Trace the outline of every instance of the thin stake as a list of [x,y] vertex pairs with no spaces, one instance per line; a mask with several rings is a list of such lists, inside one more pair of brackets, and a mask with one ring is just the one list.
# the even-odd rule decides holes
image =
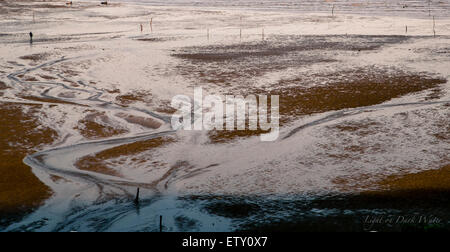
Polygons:
[[429,16],[431,16],[431,0],[428,1],[429,5]]
[[240,42],[242,39],[242,16],[240,16]]
[[140,188],[137,188],[136,198],[135,198],[134,202],[137,206],[139,204],[139,200]]
[[405,29],[406,35],[408,32],[408,26],[406,24]]
[[332,15],[334,18],[334,11],[335,5],[333,3],[332,10]]
[[152,19],[154,18],[151,18],[150,21],[150,26],[151,32],[153,32],[152,23]]
[[163,228],[162,224],[162,220],[163,218],[161,214],[160,219],[160,232],[162,232]]
[[434,37],[436,37],[435,24],[435,16],[433,16],[433,29]]

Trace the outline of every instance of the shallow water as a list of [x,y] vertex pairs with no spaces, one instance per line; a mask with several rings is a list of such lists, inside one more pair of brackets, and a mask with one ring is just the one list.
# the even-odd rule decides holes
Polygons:
[[169,6],[186,6],[209,7],[222,7],[252,10],[279,10],[292,12],[307,13],[313,12],[322,13],[331,13],[334,5],[334,13],[345,13],[375,15],[391,15],[412,16],[420,18],[426,18],[431,15],[440,18],[450,16],[450,0],[433,1],[420,0],[335,0],[331,1],[319,0],[282,1],[266,0],[174,0],[170,1],[158,0],[123,0],[123,2],[129,2],[154,5]]
[[[375,175],[399,172],[400,168],[425,169],[439,162],[438,155],[446,156],[442,144],[426,144],[430,137],[427,133],[436,129],[428,125],[415,125],[417,121],[429,122],[444,116],[445,110],[437,108],[449,100],[425,102],[412,97],[404,100],[396,100],[388,104],[320,114],[313,118],[297,121],[284,134],[284,140],[272,145],[264,145],[251,141],[238,141],[230,145],[211,145],[201,142],[201,136],[194,134],[167,149],[156,150],[158,159],[171,161],[186,160],[207,173],[196,173],[188,166],[173,172],[168,171],[169,177],[161,180],[157,189],[163,188],[161,195],[157,190],[140,188],[145,194],[139,208],[132,201],[136,186],[144,186],[161,176],[151,165],[122,166],[127,179],[118,179],[73,168],[74,159],[113,146],[173,133],[166,129],[148,132],[135,131],[131,136],[86,143],[71,139],[64,143],[64,147],[50,147],[27,158],[25,162],[31,166],[36,175],[51,186],[56,195],[41,208],[22,222],[11,225],[6,230],[15,231],[158,231],[158,216],[163,215],[165,231],[228,231],[255,224],[269,224],[279,221],[289,221],[301,216],[348,215],[346,207],[337,210],[332,206],[313,207],[310,202],[323,191],[336,189],[336,185],[331,183],[332,176],[366,174],[371,172]],[[139,18],[128,22],[127,9],[111,8],[112,16],[130,32],[121,37],[110,37],[91,26],[93,39],[83,37],[78,28],[68,43],[87,43],[112,47],[111,56],[121,60],[99,63],[101,68],[89,71],[89,75],[99,81],[117,78],[121,88],[135,91],[127,86],[135,76],[141,76],[136,86],[157,93],[176,88],[176,83],[169,83],[168,78],[175,68],[190,67],[189,62],[177,60],[169,50],[190,50],[187,44],[202,47],[206,41],[200,22],[183,8],[170,8],[155,26],[160,29],[157,34],[138,35],[134,32],[137,22],[148,21],[149,13],[135,10]],[[446,55],[448,38],[443,36],[431,43],[430,37],[413,37],[411,41],[422,39],[424,44],[410,45],[401,36],[399,41],[379,45],[369,37],[367,43],[375,51],[366,58],[355,56],[353,66],[365,61],[368,68],[375,64],[391,66],[407,62],[413,70],[416,65],[404,59],[412,55],[416,61],[431,60],[421,71],[434,70],[445,77],[448,72]],[[146,1],[144,4],[197,6],[199,11],[208,7],[230,9],[281,10],[282,15],[271,17],[275,22],[289,10],[289,20],[279,26],[283,28],[297,17],[294,12],[304,13],[315,12],[330,13],[332,3],[320,1],[287,2],[263,1]],[[269,58],[271,64],[279,62],[280,68],[270,69],[274,79],[270,84],[277,85],[278,79],[296,77],[300,69],[313,74],[320,74],[324,66],[337,72],[341,69],[331,62],[318,61],[317,65],[306,59],[320,55],[328,57],[330,51],[346,64],[355,55],[360,55],[358,48],[346,51],[330,47],[310,47],[311,53],[300,54],[290,60],[291,55]],[[375,5],[356,6],[346,1],[336,1],[335,11],[373,15],[405,15],[429,19],[427,7],[417,1],[407,1],[409,7],[404,8],[399,2]],[[345,118],[352,120],[378,120],[380,125],[406,125],[398,130],[380,128],[386,131],[379,135],[365,138],[347,133],[327,131],[318,126],[341,121]],[[67,61],[76,69],[78,57],[64,58],[31,68],[21,65],[20,70],[8,72],[10,81],[18,86],[44,86],[49,89],[37,94],[43,97],[61,99],[57,94],[62,89],[75,89],[60,83],[63,79],[52,82],[22,82],[18,76],[22,73],[30,73],[41,68]],[[78,79],[80,96],[72,100],[92,107],[113,111],[123,111],[104,97],[106,84],[91,85]],[[346,154],[344,150],[319,148],[321,143],[346,146],[362,140],[383,146],[385,153],[352,154],[353,160],[332,159],[331,154]],[[258,82],[252,67],[263,69],[254,62],[264,64],[264,56],[244,62],[227,64],[219,63],[217,68],[208,63],[204,68],[193,66],[202,73],[215,69],[222,70],[235,67],[240,75],[248,69],[252,70],[246,79],[255,86]],[[164,38],[166,34],[184,39],[183,35],[197,36],[197,40],[176,42],[161,40],[161,44],[144,44],[148,38]],[[434,105],[439,112],[410,114],[412,122],[398,121],[396,112],[407,113],[421,107],[425,109]],[[41,46],[62,45],[58,40],[47,39],[44,33],[29,50],[39,50]],[[127,112],[144,113],[168,123],[168,118],[160,116],[151,109],[130,107]],[[449,14],[447,1],[437,4],[431,12],[440,18]],[[74,182],[58,184],[46,177],[53,172]],[[225,43],[234,43],[238,41],[236,28],[234,41],[226,31],[214,33],[215,38],[223,35]],[[188,75],[196,72],[188,68],[184,73],[183,86],[190,79],[199,84],[203,79]],[[275,197],[227,196],[216,195],[261,194],[273,190]],[[350,45],[357,46],[362,38],[347,36],[346,31],[337,39],[352,40]],[[329,17],[320,17],[322,32],[330,33]],[[274,41],[283,44],[289,41],[281,35],[279,42],[274,34],[261,45],[269,45]],[[122,69],[139,63],[150,71],[145,75],[134,69]],[[312,37],[336,46],[336,37]],[[219,16],[212,22],[221,28],[229,26]],[[8,48],[19,42],[11,34],[1,39],[9,40]],[[366,19],[359,19],[354,23],[364,25],[371,23]],[[429,24],[420,19],[417,30]],[[260,18],[260,12],[251,12],[252,18]],[[109,10],[97,8],[90,15]],[[411,50],[422,50],[423,54],[410,54]],[[96,50],[91,57],[100,57],[100,50]],[[144,38],[143,43],[135,43],[134,38]],[[244,82],[233,80],[233,88]],[[386,22],[382,28],[387,30],[391,24]],[[196,189],[204,197],[179,195],[197,195]],[[191,34],[192,26],[201,27]],[[232,10],[229,19],[237,18]],[[20,43],[27,43],[25,34]],[[19,53],[10,53],[15,60]],[[293,198],[284,194],[293,191]],[[183,91],[190,92],[190,87],[184,87]],[[285,66],[295,68],[291,73]],[[169,185],[170,190],[164,190],[164,185]],[[403,23],[399,31],[403,36]],[[106,39],[111,43],[98,43]],[[307,195],[309,191],[314,191],[315,195]],[[422,147],[428,154],[420,153]],[[373,31],[362,26],[361,30]],[[118,45],[122,42],[130,47]],[[310,84],[317,84],[315,78]],[[72,117],[77,111],[70,111]],[[312,32],[320,30],[313,27]]]

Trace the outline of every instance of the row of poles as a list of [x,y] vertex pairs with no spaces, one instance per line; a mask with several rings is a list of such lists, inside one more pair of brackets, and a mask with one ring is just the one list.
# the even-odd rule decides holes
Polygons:
[[[435,16],[432,17],[433,21],[433,32],[434,38],[436,35],[436,27]],[[150,18],[149,25],[151,33],[152,31],[153,33],[153,18]],[[265,32],[264,28],[262,28],[261,35],[262,40],[265,40]],[[207,38],[209,41],[210,37],[210,30],[211,29],[207,28]],[[335,5],[332,5],[332,7],[331,12],[333,18],[334,16]],[[429,1],[429,16],[431,16],[431,1]],[[242,38],[242,29],[241,27],[239,30],[239,36],[241,40]],[[141,22],[140,27],[140,31],[143,32],[144,30],[144,26]],[[408,31],[408,27],[409,26],[405,25],[405,32],[407,35]],[[33,22],[35,22],[35,12],[33,12]],[[240,17],[240,21],[241,25],[240,26],[242,27],[242,17]]]
[[[151,33],[152,31],[153,33],[153,18],[150,18],[149,25]],[[141,22],[140,27],[140,31],[143,32],[144,30],[144,26]]]
[[[149,24],[150,30],[150,32],[153,32],[153,18],[150,18]],[[140,22],[139,29],[141,33],[144,32],[144,24]],[[265,33],[264,28],[262,28],[261,37],[262,35],[262,40],[266,39],[265,38]],[[211,29],[207,28],[207,38],[209,41],[210,37],[210,30]],[[242,29],[241,27],[239,32],[240,38],[241,40],[242,38]],[[242,17],[240,17],[241,22],[241,26],[242,28]],[[33,17],[34,19],[34,16]]]
[[[432,28],[433,36],[436,37],[436,25],[435,16],[432,17],[433,23]],[[261,36],[262,40],[265,40],[265,30],[263,27],[261,31]],[[207,33],[207,39],[209,40],[211,35],[210,30],[208,27],[206,31]],[[242,38],[242,28],[240,28],[239,32],[239,36],[241,40]],[[408,25],[405,25],[405,34],[409,33],[408,32]]]
[[[137,188],[136,196],[134,202],[134,203],[137,208],[139,208],[140,202],[140,188]],[[159,217],[159,231],[162,232],[163,230],[163,217],[161,214]]]
[[[433,36],[436,37],[436,27],[435,16],[432,17],[433,21],[433,27],[432,32],[433,30]],[[242,17],[240,17],[240,23],[239,36],[241,40],[242,38]],[[150,31],[153,32],[153,18],[151,18],[149,22]],[[264,28],[261,28],[261,37],[264,42],[265,39],[265,32]],[[210,38],[211,33],[209,28],[207,28],[206,30],[207,36],[208,41]],[[335,5],[332,5],[332,7],[331,12],[333,18],[334,16]],[[144,30],[144,26],[141,22],[140,27],[141,34]],[[408,27],[409,26],[405,25],[405,34],[409,33],[408,32]],[[429,14],[431,17],[431,8],[429,8]],[[429,1],[429,6],[431,6],[431,1]],[[33,14],[33,21],[34,19],[34,12]]]
[[[265,31],[263,27],[261,31],[261,36],[262,40],[265,40]],[[210,30],[208,27],[207,32],[207,38],[209,41],[210,37]],[[239,36],[242,41],[242,28],[240,28],[239,32]]]
[[[436,36],[436,25],[435,16],[432,17],[433,23],[432,27],[433,35],[435,38]],[[409,33],[408,32],[408,25],[405,25],[405,34]]]

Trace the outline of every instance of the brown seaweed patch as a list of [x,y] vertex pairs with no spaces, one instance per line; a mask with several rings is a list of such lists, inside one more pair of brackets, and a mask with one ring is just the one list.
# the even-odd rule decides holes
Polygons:
[[116,99],[121,105],[123,105],[127,106],[137,102],[151,103],[152,99],[152,97],[151,93],[146,92],[142,91],[136,91],[138,92],[129,93],[117,96]]
[[[433,170],[429,170],[417,173],[408,174],[399,176],[390,176],[377,183],[382,189],[390,192],[403,191],[426,190],[434,190],[436,191],[441,190],[450,191],[450,164],[448,164],[439,169]],[[371,192],[372,193],[380,193],[376,191]]]
[[378,128],[381,126],[381,123],[368,119],[364,121],[347,121],[336,125],[328,126],[326,127],[329,129],[336,129],[343,132],[350,132],[357,135],[362,137],[375,134],[379,132]]
[[34,82],[38,81],[38,79],[32,76],[28,77],[25,77],[24,80],[28,82]]
[[65,67],[61,70],[63,74],[67,77],[75,77],[77,76],[82,72],[74,70],[67,66]]
[[163,100],[165,101],[161,101],[161,104],[154,110],[159,113],[170,114],[174,114],[176,111],[176,109],[171,106],[169,101]]
[[50,177],[51,180],[56,183],[63,182],[68,182],[70,181],[62,177],[57,175],[51,174]]
[[154,38],[144,38],[136,39],[137,41],[148,42],[163,42],[169,40],[168,38],[159,38],[161,37],[157,38],[156,37]]
[[100,112],[96,111],[98,112],[93,112],[89,114],[83,119],[79,121],[78,125],[75,129],[79,130],[80,134],[86,138],[90,139],[94,139],[105,138],[114,136],[124,134],[128,132],[128,130],[117,126],[113,126],[108,116],[104,112]]
[[387,44],[392,44],[399,43],[408,39],[406,36],[274,36],[270,40],[262,42],[241,43],[230,45],[222,45],[195,47],[187,47],[171,55],[183,60],[183,64],[177,65],[177,70],[183,75],[195,80],[211,84],[222,86],[231,86],[235,87],[238,84],[246,88],[252,85],[252,81],[256,77],[272,72],[292,68],[321,63],[329,63],[339,61],[326,51],[332,51],[334,55],[337,51],[355,51],[360,52],[366,50],[375,50]]
[[9,88],[4,82],[0,81],[0,90],[4,90]]
[[[57,136],[57,132],[47,127],[43,127],[37,118],[33,115],[39,112],[41,105],[25,104],[2,103],[0,107],[0,161],[0,175],[0,213],[10,213],[27,212],[33,208],[38,206],[51,195],[50,189],[34,176],[30,168],[22,162],[23,158],[28,154],[32,153],[34,149],[39,148],[43,145],[51,144]],[[25,113],[23,108],[28,108]]]
[[248,130],[250,129],[242,130],[230,130],[232,131],[224,130],[213,130],[208,132],[208,136],[210,141],[210,143],[214,144],[221,143],[226,143],[239,138],[244,138],[254,136],[260,136],[260,135],[269,133],[271,131],[268,131],[262,130],[258,128],[257,130]]
[[432,89],[430,94],[424,99],[427,100],[436,100],[442,98],[445,94],[444,89],[440,87],[437,87]]
[[43,97],[29,96],[21,95],[20,98],[32,101],[34,101],[47,103],[64,104],[69,105],[86,106],[84,105],[75,103],[61,100],[55,98],[47,97]]
[[[329,63],[334,62],[337,60],[320,55],[311,56],[301,52],[298,52],[280,59],[275,56],[268,56],[261,58],[254,56],[243,58],[238,57],[237,59],[222,61],[215,61],[217,60],[193,62],[192,64],[184,64],[176,67],[181,75],[203,82],[219,86],[232,87],[240,86],[247,88],[252,85],[252,80],[256,77],[262,76],[270,72],[279,71],[292,67],[292,68],[321,63]],[[277,61],[277,65],[273,63]]]
[[[289,116],[298,116],[324,112],[329,111],[368,106],[378,104],[404,95],[429,89],[437,86],[446,82],[445,79],[429,77],[421,73],[410,73],[399,71],[394,74],[388,74],[384,70],[374,71],[367,69],[357,69],[344,74],[348,75],[347,81],[338,81],[325,86],[316,86],[309,88],[295,85],[295,80],[288,88],[283,88],[271,93],[280,95],[280,113],[283,115],[280,121],[285,122],[289,121]],[[329,76],[330,80],[334,77]]]
[[111,89],[113,90],[106,89],[106,93],[107,92],[111,94],[120,94],[120,89]]
[[433,136],[439,140],[449,142],[450,144],[450,127],[449,118],[439,118],[435,120],[433,124],[437,130],[437,131],[433,133]]
[[[49,73],[45,75],[47,75],[50,76],[58,73],[62,75],[67,78],[76,77],[80,74],[81,74],[81,72],[75,69],[73,63],[71,64],[65,63],[63,62],[57,66],[53,66],[43,67],[42,70]],[[75,66],[82,66],[83,64],[84,63],[79,63]],[[64,81],[68,81],[70,80],[66,80]]]
[[[430,191],[450,191],[450,165],[444,165],[442,168],[433,170],[422,171],[422,172],[399,175],[393,175],[385,177],[381,175],[362,174],[357,177],[349,176],[341,176],[334,179],[332,181],[341,191],[348,192],[362,189],[362,194],[367,195],[399,194],[399,195],[410,192],[417,191],[425,192]],[[366,183],[361,184],[361,181],[365,181]]]
[[28,55],[19,57],[20,59],[25,60],[29,60],[35,62],[47,60],[50,56],[50,54],[48,53],[38,53],[36,54]]
[[75,164],[76,167],[81,170],[91,171],[94,172],[109,175],[111,176],[122,177],[122,174],[111,168],[110,168],[105,164],[98,160],[96,156],[88,156],[78,160]]
[[87,170],[101,173],[114,176],[122,176],[118,172],[111,168],[109,168],[105,161],[120,157],[132,156],[155,148],[161,147],[169,143],[174,142],[174,139],[171,137],[159,137],[153,139],[137,142],[116,147],[106,150],[100,152],[93,155],[87,156],[80,159],[76,162],[75,166],[82,170]]
[[[410,73],[396,70],[395,74],[389,73],[382,69],[356,69],[354,70],[341,72],[338,74],[345,77],[338,79],[335,77],[338,73],[322,76],[331,81],[328,85],[324,85],[309,87],[303,84],[303,80],[300,78],[292,80],[283,80],[277,86],[278,88],[267,92],[263,90],[254,90],[258,93],[273,95],[279,95],[280,105],[280,126],[285,125],[302,116],[330,111],[361,107],[379,104],[404,95],[437,87],[447,81],[444,79],[429,77],[424,73]],[[262,133],[258,131],[245,130],[240,132],[212,131],[208,134],[213,143],[224,142],[230,141],[237,137],[252,136],[260,135]],[[372,134],[367,129],[361,128],[358,134]],[[360,125],[347,125],[347,130],[355,129]]]
[[239,58],[252,57],[278,56],[298,51],[327,50],[348,50],[352,51],[371,50],[377,49],[386,44],[393,44],[402,42],[408,39],[406,36],[366,36],[362,35],[342,36],[303,36],[290,35],[286,36],[273,36],[270,41],[258,42],[252,42],[229,45],[218,45],[202,47],[189,47],[178,53],[173,54],[173,56],[185,59],[205,61],[214,61],[231,60]]
[[38,76],[46,80],[56,80],[57,78],[47,75],[45,75],[42,74]]
[[161,123],[156,120],[151,118],[138,116],[126,114],[121,112],[122,113],[118,113],[115,115],[121,118],[122,118],[128,122],[133,124],[137,124],[147,128],[157,129],[158,128],[161,126]]

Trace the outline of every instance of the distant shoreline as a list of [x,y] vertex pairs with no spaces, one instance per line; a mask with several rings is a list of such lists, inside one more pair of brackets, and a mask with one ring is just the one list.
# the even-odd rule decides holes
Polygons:
[[[305,1],[299,2],[295,1],[279,3],[275,3],[269,0],[247,0],[235,2],[233,0],[229,1],[211,1],[175,0],[166,1],[162,0],[113,0],[108,2],[112,4],[120,4],[147,5],[154,6],[208,8],[220,8],[241,10],[243,9],[257,11],[278,11],[300,13],[329,13],[330,15],[349,14],[355,14],[367,16],[388,16],[411,17],[422,19],[428,19],[434,16],[436,20],[450,18],[450,0],[436,2],[429,6],[426,2],[422,3],[411,0],[402,1],[398,0],[391,1],[377,0],[367,3],[367,1],[357,0],[348,1],[346,0],[336,0],[332,2],[320,1]],[[65,3],[70,1],[62,0],[19,0],[12,2],[17,3],[33,2],[46,3]],[[76,0],[72,3],[98,3],[103,2],[100,0]],[[5,3],[11,2],[7,0]]]

